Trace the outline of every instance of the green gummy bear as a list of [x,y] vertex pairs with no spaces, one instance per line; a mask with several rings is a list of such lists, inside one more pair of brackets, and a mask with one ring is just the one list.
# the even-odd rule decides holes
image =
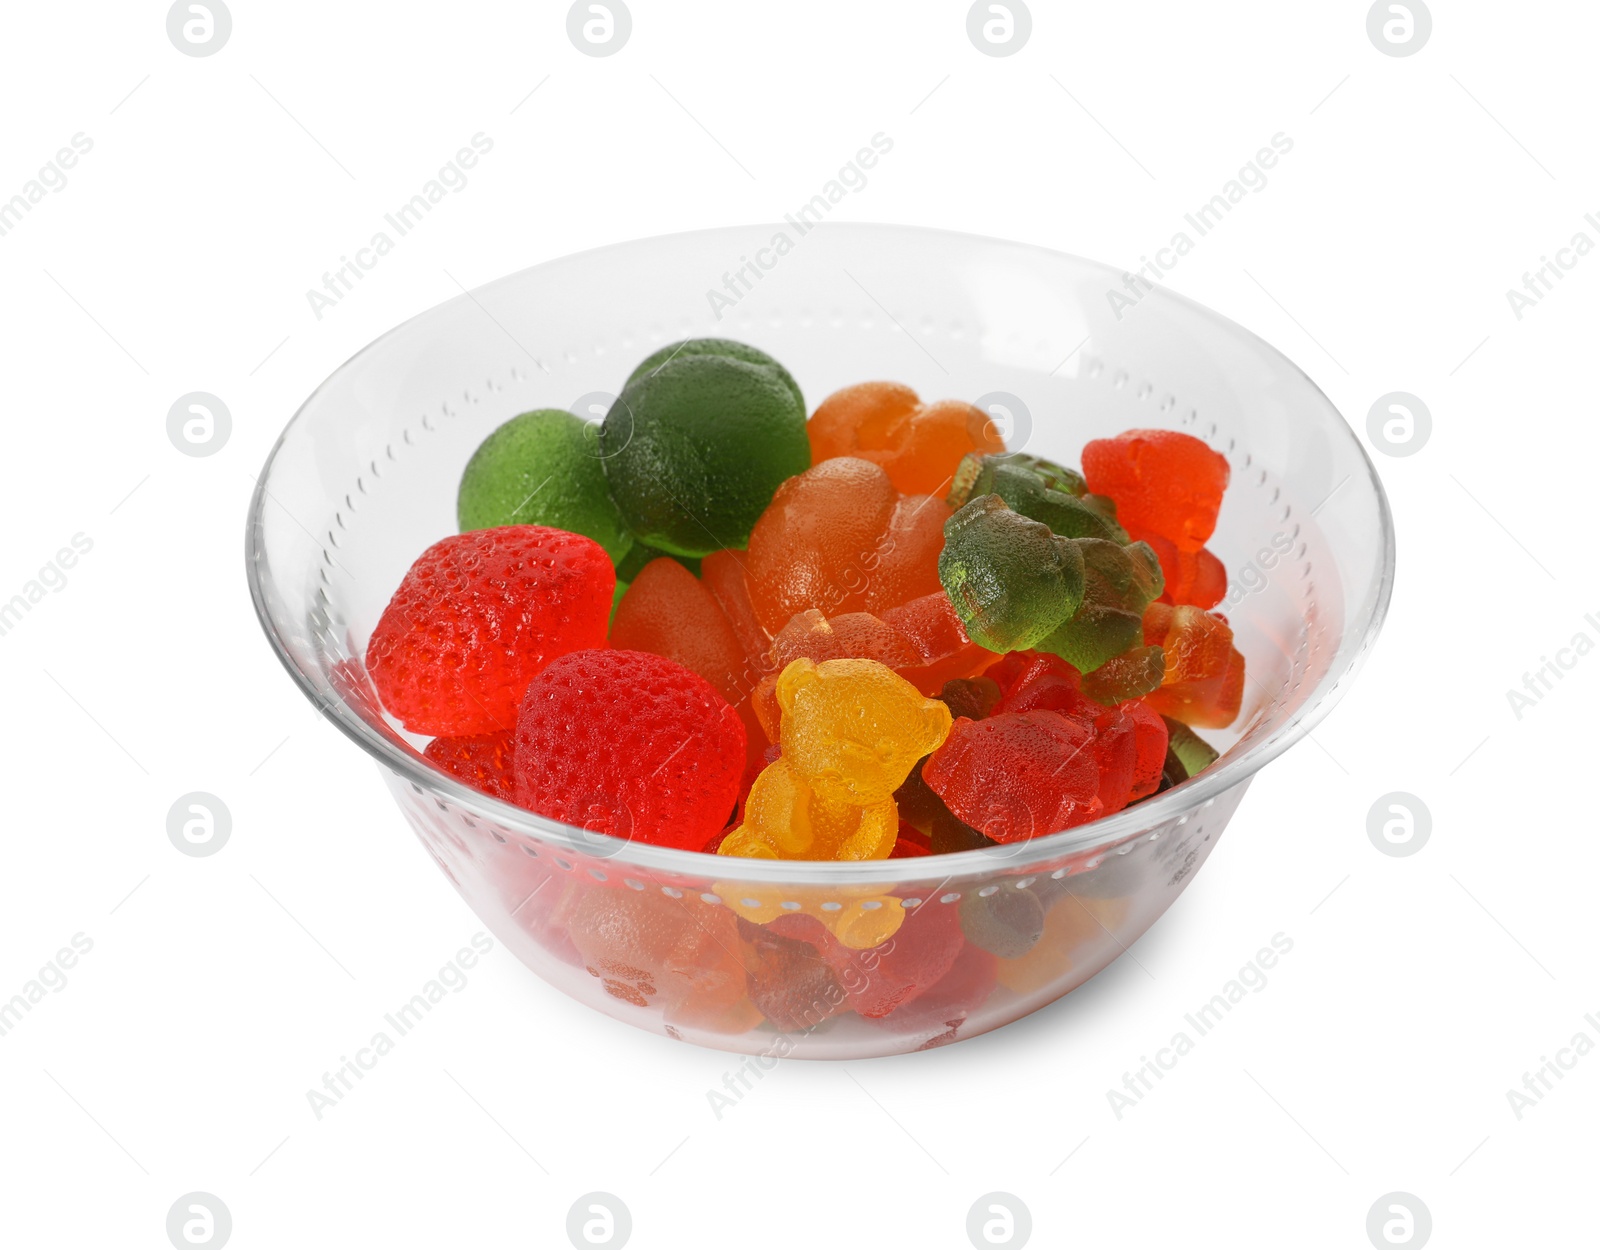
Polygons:
[[1165,582],[1154,551],[1144,542],[1123,545],[1102,539],[1087,538],[1070,541],[1080,550],[1084,567],[1084,594],[1075,614],[1047,637],[1035,644],[1035,649],[1059,655],[1087,675],[1107,661],[1143,643],[1142,619],[1145,608],[1161,594]]
[[1021,453],[1002,453],[983,456],[968,453],[959,464],[947,502],[958,509],[975,496],[992,493],[1000,496],[1014,511],[1049,526],[1055,534],[1068,538],[1099,538],[1125,545],[1130,538],[1117,522],[1114,501],[1107,497],[1090,494],[1080,473],[1051,461]]
[[564,410],[542,409],[520,414],[496,428],[476,450],[463,471],[456,503],[461,532],[517,524],[539,524],[585,535],[601,545],[615,562],[625,556],[634,541],[609,491],[606,474],[589,423]]
[[1054,535],[1047,526],[1011,510],[997,494],[987,494],[973,499],[952,515],[944,527],[944,545],[937,563],[941,582],[971,641],[998,653],[1030,649],[1048,637],[1078,610],[1085,592],[1085,569],[1082,555],[1074,541]]
[[745,548],[751,529],[782,482],[811,466],[804,400],[790,375],[764,354],[739,344],[730,345],[754,360],[720,352],[729,346],[720,340],[693,340],[670,358],[664,348],[638,367],[600,426],[600,449],[606,477],[628,527],[638,540],[669,555],[699,557],[721,548]]
[[1219,753],[1207,743],[1189,726],[1179,721],[1163,716],[1168,732],[1168,749],[1163,770],[1164,780],[1170,785],[1175,785],[1196,775],[1219,759]]

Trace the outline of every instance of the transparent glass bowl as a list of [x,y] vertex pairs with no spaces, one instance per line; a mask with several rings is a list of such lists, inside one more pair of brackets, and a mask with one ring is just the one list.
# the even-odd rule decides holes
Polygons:
[[[977,1035],[1028,1014],[1082,984],[1118,956],[1162,914],[1208,856],[1255,772],[1325,716],[1373,643],[1388,603],[1395,559],[1390,511],[1369,459],[1330,401],[1288,360],[1241,327],[1160,288],[1137,296],[1113,268],[1019,244],[898,226],[782,224],[711,230],[612,246],[543,264],[447,302],[394,329],[341,366],[297,412],[270,455],[248,513],[247,558],[251,593],[269,641],[293,677],[327,717],[376,759],[413,829],[448,878],[496,936],[546,981],[619,1020],[706,1046],[759,1054],[841,1059],[901,1052]],[[419,740],[384,717],[361,664],[369,632],[413,558],[454,528],[458,474],[481,439],[503,420],[537,406],[599,410],[638,360],[663,342],[702,334],[742,339],[773,353],[798,377],[811,406],[838,386],[876,377],[905,381],[927,398],[999,396],[1009,446],[1075,464],[1084,441],[1134,427],[1179,428],[1205,440],[1229,459],[1233,478],[1211,546],[1230,571],[1227,613],[1249,669],[1244,706],[1234,728],[1205,734],[1225,755],[1203,775],[1110,818],[1030,842],[951,855],[853,864],[746,861],[630,844],[551,822],[466,787],[424,762]],[[897,927],[887,942],[818,959],[812,946],[793,946],[788,912],[804,913],[860,942]],[[961,925],[981,927],[983,910],[1044,928],[1033,948],[961,946]],[[947,966],[937,985],[882,1016],[884,1005]]]

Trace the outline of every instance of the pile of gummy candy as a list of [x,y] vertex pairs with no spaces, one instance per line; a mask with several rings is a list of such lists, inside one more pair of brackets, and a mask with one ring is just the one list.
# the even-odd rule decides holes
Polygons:
[[[409,732],[432,736],[425,758],[459,780],[553,820],[643,843],[728,856],[810,860],[865,860],[956,852],[1055,833],[1113,813],[1192,776],[1218,757],[1194,729],[1229,726],[1240,712],[1245,666],[1218,605],[1227,587],[1222,564],[1206,549],[1229,477],[1228,462],[1198,439],[1174,431],[1134,430],[1084,446],[1081,471],[1005,448],[987,413],[957,400],[924,403],[905,385],[870,381],[834,392],[808,418],[799,385],[775,359],[744,343],[702,338],[663,347],[638,365],[598,427],[562,410],[527,411],[494,430],[464,468],[457,504],[461,532],[428,547],[407,572],[372,634],[365,662],[383,705]],[[782,929],[828,916],[783,916],[765,899],[745,899],[744,918]],[[858,950],[878,934],[834,935]]]

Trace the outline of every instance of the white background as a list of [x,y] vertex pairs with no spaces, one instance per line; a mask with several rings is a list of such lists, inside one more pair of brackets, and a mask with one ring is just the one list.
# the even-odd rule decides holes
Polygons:
[[[1367,1210],[1390,1190],[1423,1200],[1439,1246],[1592,1244],[1600,1054],[1587,1056],[1519,1120],[1506,1094],[1600,1013],[1594,933],[1593,702],[1600,659],[1586,658],[1519,720],[1505,693],[1581,630],[1600,641],[1594,567],[1596,254],[1518,320],[1504,294],[1600,211],[1592,63],[1600,16],[1592,4],[1435,3],[1431,40],[1413,57],[1382,56],[1366,36],[1366,3],[1043,4],[1021,52],[995,59],[973,48],[959,1],[634,4],[631,40],[604,60],[574,49],[561,3],[235,3],[231,39],[212,57],[179,55],[157,3],[7,5],[0,34],[0,200],[17,192],[79,131],[94,148],[0,243],[5,399],[0,600],[20,590],[77,533],[94,547],[0,644],[9,811],[0,899],[0,999],[17,991],[79,932],[94,948],[0,1043],[0,1238],[6,1245],[161,1247],[174,1199],[206,1190],[232,1211],[232,1246],[564,1245],[568,1207],[594,1189],[627,1203],[638,1247],[715,1243],[803,1247],[880,1236],[915,1245],[965,1247],[968,1207],[998,1189],[1028,1206],[1035,1245],[1367,1246]],[[1305,367],[1361,432],[1378,395],[1413,391],[1433,412],[1432,440],[1408,459],[1374,454],[1396,511],[1401,562],[1391,621],[1363,676],[1325,727],[1261,775],[1203,874],[1127,959],[1054,1008],[979,1040],[898,1060],[780,1065],[719,1121],[706,1095],[739,1060],[630,1030],[561,997],[500,950],[320,1122],[305,1096],[480,929],[409,834],[368,760],[321,721],[271,658],[246,598],[241,533],[252,476],[298,403],[338,364],[381,331],[467,287],[570,251],[649,234],[774,218],[805,201],[877,130],[895,147],[835,218],[950,226],[1138,266],[1279,131],[1294,149],[1168,281],[1257,331]],[[495,143],[470,180],[320,321],[305,294],[479,131]],[[1268,981],[1120,1120],[1106,1095],[1277,932],[1295,943]],[[166,837],[167,808],[194,789],[218,794],[233,813],[232,839],[211,858],[181,856]],[[227,401],[232,438],[210,458],[181,456],[165,434],[168,406],[196,389]],[[1398,789],[1432,811],[1432,838],[1415,856],[1386,857],[1367,839],[1368,808]]]

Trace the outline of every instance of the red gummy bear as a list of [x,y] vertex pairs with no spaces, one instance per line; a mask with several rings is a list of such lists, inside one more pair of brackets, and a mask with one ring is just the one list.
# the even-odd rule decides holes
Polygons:
[[512,803],[516,799],[512,765],[513,749],[513,734],[508,730],[482,735],[434,738],[424,749],[423,756],[440,769],[467,784],[498,798]]
[[518,706],[529,681],[556,657],[575,650],[603,646],[616,582],[611,562],[600,545],[586,537],[547,527],[530,525],[492,528],[451,536],[429,547],[411,566],[376,625],[367,649],[366,664],[384,706],[412,732],[442,736],[476,735],[514,728]]
[[[996,842],[1009,843],[1054,833],[1092,820],[1106,812],[1101,793],[1101,766],[1094,747],[1096,732],[1079,718],[1048,710],[997,713],[981,721],[957,720],[946,742],[928,758],[923,767],[923,778],[957,818]],[[1125,749],[1132,751],[1131,735]]]
[[1116,503],[1118,520],[1130,531],[1167,537],[1180,551],[1197,552],[1212,534],[1230,473],[1227,459],[1193,436],[1174,431],[1135,429],[1109,439],[1091,440],[1082,451],[1083,474],[1091,493],[1110,496]]
[[728,822],[745,768],[745,732],[735,711],[705,679],[667,658],[636,651],[592,650],[571,653],[554,661],[529,684],[517,722],[514,762],[518,802],[539,814],[597,832],[680,849],[700,850]]

